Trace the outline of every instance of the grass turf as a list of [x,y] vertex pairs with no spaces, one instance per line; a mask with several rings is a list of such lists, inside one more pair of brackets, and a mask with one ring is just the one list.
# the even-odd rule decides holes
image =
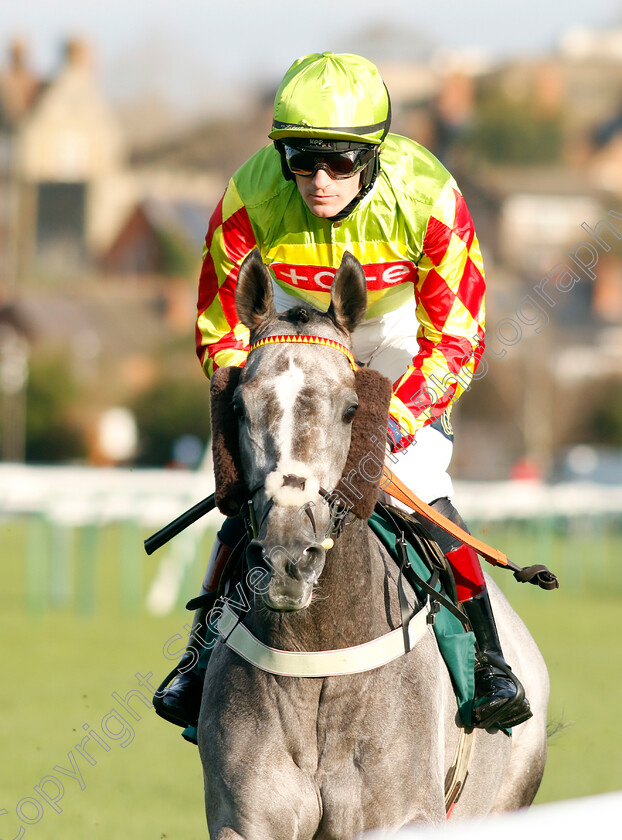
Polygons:
[[[118,564],[109,558],[115,554],[118,535],[108,534],[102,545],[98,570],[98,604],[92,615],[76,615],[74,603],[34,616],[25,609],[24,533],[21,525],[9,524],[0,529],[0,559],[3,581],[0,599],[0,633],[3,668],[0,686],[0,735],[3,756],[0,765],[0,837],[16,838],[21,825],[26,838],[86,837],[113,840],[130,837],[175,840],[206,837],[202,796],[202,776],[198,751],[181,739],[178,729],[158,719],[148,705],[149,689],[139,685],[136,674],[156,683],[171,666],[162,649],[173,638],[172,653],[188,616],[180,609],[161,619],[131,611],[119,596],[120,574]],[[550,593],[519,585],[496,573],[544,652],[553,682],[549,717],[553,728],[562,728],[551,737],[547,770],[536,803],[622,789],[622,760],[618,711],[622,702],[622,649],[617,641],[622,598],[614,594],[599,596],[573,588]],[[138,570],[139,585],[144,593],[158,563],[151,559]],[[191,585],[198,585],[200,560],[188,575]],[[134,714],[125,710],[125,724],[119,716],[126,698]],[[524,555],[525,546],[517,545],[512,556]]]

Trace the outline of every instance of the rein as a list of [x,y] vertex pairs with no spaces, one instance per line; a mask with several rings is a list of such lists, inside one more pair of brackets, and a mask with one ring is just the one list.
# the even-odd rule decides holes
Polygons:
[[[545,566],[538,565],[522,568],[511,562],[504,553],[477,539],[418,498],[394,475],[385,471],[383,489],[396,499],[457,538],[493,564],[512,570],[517,581],[533,583],[544,589],[553,589],[559,586],[556,576]],[[152,553],[216,506],[214,493],[144,541],[147,555]],[[263,338],[251,345],[248,355],[262,347],[288,343],[292,344],[324,346],[342,353],[347,359],[353,371],[359,370],[353,355],[347,346],[333,339],[313,335],[279,334]],[[320,487],[320,494],[331,507],[331,518],[330,527],[321,546],[328,551],[334,544],[333,535],[338,537],[347,521],[348,509],[342,500]],[[256,522],[252,501],[256,492],[263,487],[263,482],[250,491],[247,499],[249,507],[254,537],[262,524]],[[298,486],[303,479],[294,475],[283,475],[285,485]],[[311,506],[305,504],[304,509],[315,535],[316,527]],[[270,508],[270,503],[264,517]]]
[[[503,552],[476,538],[421,500],[395,475],[387,476],[385,471],[385,482],[382,488],[392,496],[473,549],[493,565],[504,567],[512,571],[519,582],[529,582],[549,590],[557,588],[559,584],[556,577],[546,566],[538,565],[522,568],[511,562]],[[249,348],[249,354],[261,347],[287,343],[325,346],[337,350],[345,355],[354,371],[358,369],[352,353],[346,346],[334,340],[311,335],[281,334],[267,337],[256,342]],[[340,534],[344,522],[343,513],[338,529],[331,528],[330,533]],[[305,511],[309,517],[315,534],[315,524],[311,510],[305,506]],[[299,479],[295,476],[284,476],[284,480],[292,483]],[[326,502],[331,496],[325,490],[319,489]],[[329,538],[330,545],[323,546],[327,549],[333,546]],[[251,492],[251,499],[255,492],[257,488]]]
[[464,530],[430,506],[423,502],[406,487],[397,476],[393,475],[383,485],[383,489],[398,500],[437,525],[469,546],[493,565],[503,567],[513,572],[516,580],[522,583],[528,582],[548,591],[560,587],[557,577],[544,565],[539,564],[527,567],[520,567],[508,559],[504,553],[497,549],[491,547]]

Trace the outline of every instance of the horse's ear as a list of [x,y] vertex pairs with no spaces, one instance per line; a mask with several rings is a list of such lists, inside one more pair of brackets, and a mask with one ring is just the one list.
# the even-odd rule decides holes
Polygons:
[[332,285],[331,294],[331,302],[327,312],[339,328],[351,333],[362,320],[367,308],[367,293],[365,276],[361,264],[351,253],[346,251]]
[[240,268],[235,296],[235,302],[238,315],[243,324],[252,331],[257,329],[262,323],[276,315],[273,299],[272,282],[271,277],[267,268],[262,261],[259,250],[255,248],[244,260]]

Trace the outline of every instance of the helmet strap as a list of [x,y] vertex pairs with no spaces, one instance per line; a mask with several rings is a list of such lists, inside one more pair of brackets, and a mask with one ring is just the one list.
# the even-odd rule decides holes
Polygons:
[[375,182],[380,169],[380,155],[378,152],[374,157],[361,172],[361,186],[359,191],[353,200],[337,214],[329,219],[332,223],[342,220],[352,213],[361,201],[371,190]]
[[274,140],[273,143],[274,146],[279,153],[282,173],[285,180],[290,181],[288,180],[294,181],[295,177],[289,168],[287,164],[283,141],[278,140]]

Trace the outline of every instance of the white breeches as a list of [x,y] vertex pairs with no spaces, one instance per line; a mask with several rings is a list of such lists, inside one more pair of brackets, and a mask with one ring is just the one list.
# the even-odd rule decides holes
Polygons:
[[[419,348],[416,336],[418,326],[414,298],[412,303],[379,318],[364,321],[353,334],[353,347],[356,359],[385,375],[394,383],[403,375]],[[452,457],[453,442],[439,430],[428,425],[417,432],[415,440],[408,448],[387,458],[387,467],[417,496],[426,503],[445,496],[451,497],[453,493],[452,481],[447,471]],[[392,501],[399,507],[405,507],[396,500]]]
[[[451,498],[453,494],[453,484],[447,471],[452,456],[453,442],[435,428],[427,426],[417,432],[415,440],[406,450],[394,453],[385,459],[386,466],[394,474],[418,497],[424,502],[428,503],[445,496]],[[396,500],[392,501],[398,507],[408,508]]]

